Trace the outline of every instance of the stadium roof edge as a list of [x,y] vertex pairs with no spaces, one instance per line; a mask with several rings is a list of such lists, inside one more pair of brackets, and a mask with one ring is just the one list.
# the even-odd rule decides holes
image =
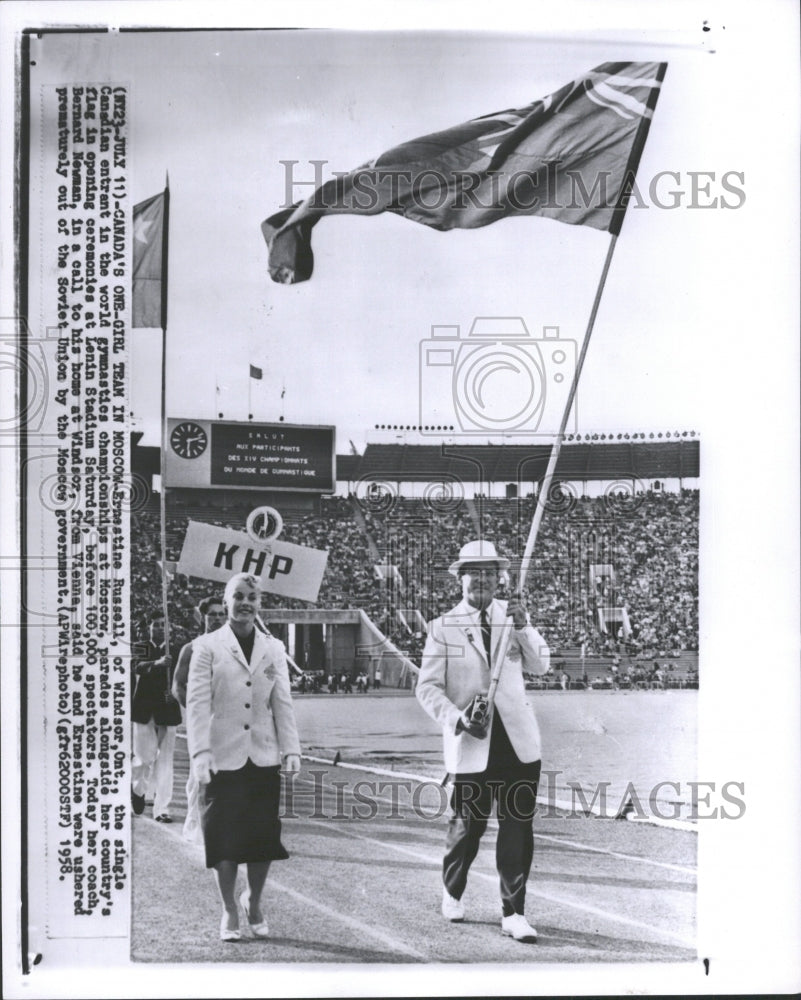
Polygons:
[[[346,455],[337,456],[337,478],[339,482],[373,478],[399,482],[439,478],[465,481],[504,482],[534,482],[542,479],[551,451],[550,444],[479,444],[439,445],[437,455],[430,444],[368,443],[362,456]],[[699,477],[700,445],[698,438],[661,440],[565,442],[560,455],[555,475],[568,480],[653,479],[690,479]]]

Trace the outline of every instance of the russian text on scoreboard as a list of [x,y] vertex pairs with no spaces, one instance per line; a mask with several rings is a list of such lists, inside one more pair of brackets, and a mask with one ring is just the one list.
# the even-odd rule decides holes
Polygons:
[[168,423],[168,439],[166,461],[166,483],[167,487],[244,488],[330,493],[335,491],[335,427],[223,421],[187,418],[169,418]]

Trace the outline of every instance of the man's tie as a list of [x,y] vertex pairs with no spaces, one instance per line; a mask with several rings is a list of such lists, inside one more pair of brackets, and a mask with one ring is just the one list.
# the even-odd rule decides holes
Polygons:
[[491,626],[488,620],[486,609],[481,611],[480,618],[484,646],[486,653],[488,666],[491,666],[491,643],[492,633]]

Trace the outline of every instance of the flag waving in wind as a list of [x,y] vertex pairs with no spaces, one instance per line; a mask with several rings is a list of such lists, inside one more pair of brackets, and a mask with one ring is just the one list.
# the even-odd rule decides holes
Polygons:
[[[132,301],[132,327],[137,328],[160,328],[162,332],[161,369],[161,430],[160,471],[161,483],[165,485],[165,458],[167,451],[166,392],[167,379],[166,375],[167,357],[166,342],[167,320],[169,204],[170,200],[169,181],[167,175],[164,191],[133,206]],[[166,524],[166,491],[162,486],[160,493],[160,535],[161,565],[166,569],[162,574],[162,611],[164,619],[164,638],[166,654],[170,651],[170,625],[168,595],[168,572]]]
[[132,323],[133,328],[166,328],[166,256],[165,249],[167,229],[166,225],[168,189],[135,205],[133,210]]
[[269,271],[274,281],[291,284],[309,279],[313,270],[311,230],[321,217],[331,214],[373,215],[388,211],[439,230],[480,228],[510,215],[538,215],[618,234],[667,64],[651,63],[605,63],[552,94],[525,107],[491,114],[399,145],[361,167],[326,182],[305,201],[279,211],[261,224],[269,249]]

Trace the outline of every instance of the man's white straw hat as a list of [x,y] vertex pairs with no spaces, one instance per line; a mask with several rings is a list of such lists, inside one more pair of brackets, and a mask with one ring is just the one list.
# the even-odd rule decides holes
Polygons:
[[510,568],[510,560],[498,555],[493,543],[485,540],[477,540],[466,543],[460,550],[459,557],[449,568],[449,573],[457,577],[460,575],[461,570],[465,565],[494,566],[501,570]]

